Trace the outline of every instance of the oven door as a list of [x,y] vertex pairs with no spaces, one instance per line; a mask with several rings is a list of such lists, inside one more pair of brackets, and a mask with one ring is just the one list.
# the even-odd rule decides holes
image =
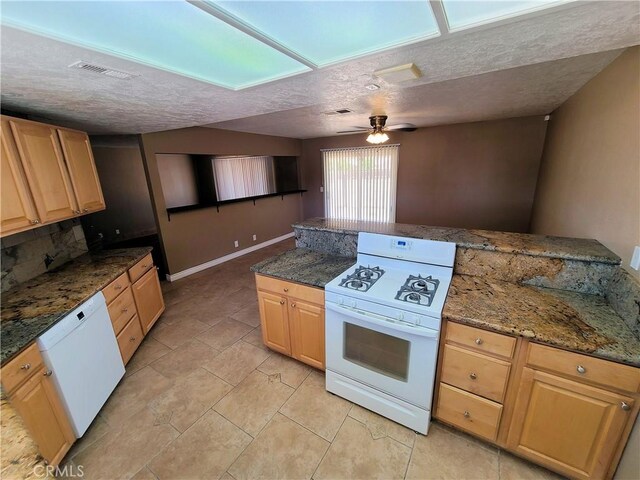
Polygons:
[[430,410],[435,376],[439,332],[435,330],[398,323],[376,314],[327,302],[326,307],[326,368],[412,404]]

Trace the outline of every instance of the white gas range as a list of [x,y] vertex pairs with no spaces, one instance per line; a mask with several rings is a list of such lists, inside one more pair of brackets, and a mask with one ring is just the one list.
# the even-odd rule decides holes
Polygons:
[[442,310],[452,277],[456,246],[452,243],[365,233],[359,233],[357,263],[325,286],[326,326],[326,389],[425,435],[428,430],[435,375]]

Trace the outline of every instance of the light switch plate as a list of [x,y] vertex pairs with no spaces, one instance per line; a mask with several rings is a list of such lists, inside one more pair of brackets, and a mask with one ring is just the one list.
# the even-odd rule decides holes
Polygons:
[[636,270],[640,270],[640,246],[635,246],[633,255],[630,264],[631,267]]

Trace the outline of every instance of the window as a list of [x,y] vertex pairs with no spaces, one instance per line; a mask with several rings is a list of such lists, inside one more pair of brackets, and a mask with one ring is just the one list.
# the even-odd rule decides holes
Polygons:
[[218,201],[223,201],[232,199],[270,194],[275,192],[275,183],[274,160],[272,156],[216,156],[213,161],[215,183]]
[[398,152],[398,145],[328,150],[323,151],[325,201],[325,214],[328,218],[380,222],[395,222],[395,216]]

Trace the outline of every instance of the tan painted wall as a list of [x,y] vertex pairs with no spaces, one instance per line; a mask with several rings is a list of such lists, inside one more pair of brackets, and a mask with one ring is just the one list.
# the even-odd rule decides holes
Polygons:
[[[397,222],[404,223],[523,232],[528,232],[531,212],[547,122],[540,116],[423,128],[411,133],[391,132],[389,143],[400,143],[400,150],[397,193]],[[361,146],[367,146],[364,133],[352,135],[303,140],[302,177],[305,188],[309,189],[304,198],[304,218],[324,215],[323,195],[320,191],[323,176],[321,149]]]
[[[531,231],[538,233],[577,237],[596,238],[622,258],[624,266],[628,268],[634,245],[640,245],[640,47],[634,47],[625,52],[563,104],[552,116],[541,168]],[[640,280],[640,273],[629,268],[630,272]]]
[[[215,208],[210,208],[173,214],[170,222],[168,219],[156,157],[157,153],[189,154],[250,155],[264,154],[269,155],[298,156],[301,152],[300,140],[205,128],[196,127],[141,135],[143,152],[162,244],[170,273],[175,273],[268,240],[291,232],[291,224],[302,219],[302,200],[299,194],[258,200],[255,205],[251,201],[223,206],[218,213]],[[235,239],[241,243],[237,250],[233,245]],[[252,234],[257,234],[257,242],[252,241]]]

